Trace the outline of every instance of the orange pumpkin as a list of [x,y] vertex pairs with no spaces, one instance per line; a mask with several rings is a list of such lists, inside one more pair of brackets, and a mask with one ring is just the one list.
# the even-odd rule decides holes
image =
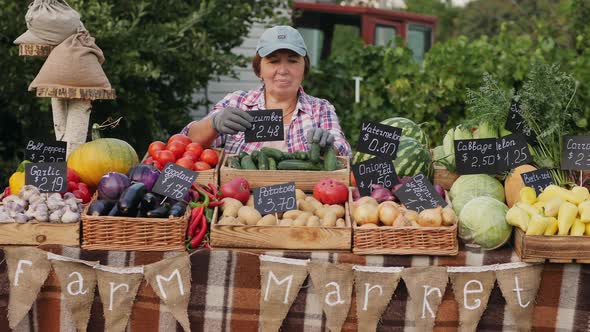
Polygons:
[[66,164],[78,173],[82,181],[92,188],[96,188],[102,176],[109,172],[118,172],[126,174],[130,167],[138,163],[138,157],[136,151],[126,142],[118,139],[110,138],[101,138],[81,145],[71,153]]
[[505,188],[505,194],[506,200],[508,207],[511,207],[518,201],[520,189],[524,187],[525,185],[520,174],[532,171],[537,170],[534,166],[526,164],[517,167],[506,177],[504,186]]

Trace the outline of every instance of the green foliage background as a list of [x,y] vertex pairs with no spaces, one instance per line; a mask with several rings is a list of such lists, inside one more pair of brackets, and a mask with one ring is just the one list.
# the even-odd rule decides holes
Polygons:
[[[287,0],[221,0],[199,1],[177,0],[159,1],[72,0],[68,3],[80,12],[83,22],[107,57],[103,67],[118,96],[117,101],[94,101],[91,122],[102,122],[108,117],[124,117],[119,127],[106,134],[111,137],[119,137],[133,145],[142,154],[151,140],[162,139],[178,131],[190,120],[189,113],[205,100],[193,100],[194,92],[204,88],[208,81],[221,75],[232,74],[233,65],[244,65],[250,60],[232,53],[231,49],[241,44],[254,21],[275,18],[275,10],[289,6]],[[25,1],[0,0],[0,72],[3,78],[0,87],[0,184],[5,184],[23,153],[25,139],[38,136],[52,138],[52,118],[49,110],[50,100],[38,98],[26,90],[45,60],[19,57],[17,47],[11,42],[26,30],[24,18],[28,5]]]
[[[378,121],[395,116],[407,117],[420,124],[429,136],[432,146],[440,144],[443,134],[452,126],[459,124],[465,118],[467,89],[477,90],[481,84],[484,73],[490,73],[500,84],[502,89],[520,88],[533,63],[538,62],[559,64],[562,71],[571,73],[579,82],[577,101],[585,115],[576,122],[581,126],[577,131],[584,131],[587,125],[583,119],[590,117],[590,28],[584,23],[590,11],[590,2],[582,0],[574,0],[564,3],[555,1],[553,5],[559,7],[565,28],[554,32],[550,22],[534,19],[535,23],[525,29],[516,22],[503,20],[498,23],[497,33],[470,38],[466,36],[452,37],[443,42],[435,43],[422,63],[414,63],[409,50],[401,47],[393,48],[358,45],[333,55],[313,70],[305,85],[306,91],[313,95],[327,99],[334,103],[340,120],[348,139],[354,147],[358,138],[360,123],[367,120]],[[354,103],[354,76],[361,76],[361,103]],[[487,27],[480,27],[479,32],[488,33]],[[487,1],[477,1],[480,5],[488,6]]]

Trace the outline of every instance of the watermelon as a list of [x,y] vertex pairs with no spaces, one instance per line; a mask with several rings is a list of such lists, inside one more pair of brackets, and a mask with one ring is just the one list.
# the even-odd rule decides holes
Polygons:
[[[420,173],[430,176],[431,174],[431,159],[429,149],[412,138],[402,136],[398,148],[397,156],[394,162],[395,169],[399,177],[408,176],[414,176]],[[357,152],[353,158],[353,163],[358,163],[369,159],[373,157],[373,155]]]
[[402,136],[413,138],[422,144],[428,146],[428,140],[427,136],[417,124],[410,120],[405,118],[399,117],[394,117],[382,121],[379,123],[395,127],[402,129]]

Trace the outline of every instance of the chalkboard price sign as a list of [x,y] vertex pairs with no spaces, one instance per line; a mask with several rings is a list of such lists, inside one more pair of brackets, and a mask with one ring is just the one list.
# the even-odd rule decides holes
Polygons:
[[512,169],[520,165],[526,164],[532,162],[532,156],[528,148],[526,139],[521,133],[515,133],[496,139],[496,146],[498,153],[498,161],[496,173],[501,173]]
[[421,173],[412,178],[412,180],[401,186],[395,193],[395,194],[405,206],[409,209],[419,212],[424,210],[441,206],[443,207],[447,205],[443,198],[438,194],[426,176]]
[[506,123],[505,124],[505,128],[511,132],[520,133],[524,135],[526,140],[530,143],[535,143],[536,140],[534,136],[534,132],[528,127],[524,119],[521,114],[520,104],[514,100],[511,104]]
[[165,166],[157,180],[152,190],[154,192],[178,201],[184,201],[190,188],[198,175],[197,172],[193,171],[172,163],[168,162]]
[[395,159],[397,155],[397,152],[402,132],[401,128],[394,127],[374,122],[363,122],[361,128],[360,136],[358,141],[357,150],[358,151],[391,159]]
[[393,164],[391,160],[379,157],[375,157],[368,160],[352,165],[352,170],[361,196],[367,196],[371,194],[373,184],[380,184],[389,189],[399,183],[397,175]]
[[283,184],[254,188],[253,190],[255,209],[257,210],[263,215],[271,213],[293,210],[297,209],[296,195],[295,190],[295,182],[289,182]]
[[561,169],[570,170],[590,170],[590,136],[564,136],[562,142]]
[[553,179],[548,169],[540,169],[520,174],[525,186],[533,187],[538,195],[548,186],[554,183]]
[[34,186],[38,188],[40,192],[65,192],[67,189],[67,164],[64,162],[45,162],[43,163],[29,163],[25,164],[25,184]]
[[498,154],[496,143],[496,138],[488,138],[484,139],[454,140],[456,168],[458,174],[496,174],[497,170]]
[[62,141],[57,141],[45,142],[31,139],[27,143],[25,150],[25,160],[35,163],[40,162],[66,162],[66,157],[67,143]]
[[245,142],[247,143],[251,142],[274,141],[280,141],[284,140],[284,128],[282,110],[278,109],[274,109],[272,110],[250,111],[248,112],[253,118],[252,128],[245,131]]

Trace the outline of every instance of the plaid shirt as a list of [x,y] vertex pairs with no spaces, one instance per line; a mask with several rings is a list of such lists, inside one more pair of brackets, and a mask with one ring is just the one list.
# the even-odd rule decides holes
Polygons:
[[[352,156],[350,145],[346,140],[338,121],[334,106],[326,100],[307,95],[300,87],[298,101],[291,123],[286,131],[288,152],[301,151],[309,151],[309,146],[306,133],[311,129],[317,127],[329,130],[335,138],[334,145],[341,156]],[[237,91],[228,95],[214,106],[212,111],[207,117],[214,113],[227,107],[234,107],[245,111],[265,109],[264,85],[255,90],[247,91]],[[225,150],[229,153],[238,153],[242,151],[251,153],[265,146],[269,142],[257,142],[245,143],[243,131],[233,135],[220,134],[212,146],[221,147],[225,138]],[[182,130],[182,134],[187,134],[192,122]]]

